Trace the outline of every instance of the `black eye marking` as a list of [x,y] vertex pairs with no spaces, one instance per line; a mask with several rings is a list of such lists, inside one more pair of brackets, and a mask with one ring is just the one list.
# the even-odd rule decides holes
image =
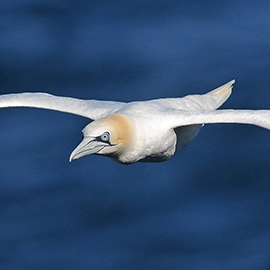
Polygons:
[[95,137],[96,142],[97,141],[100,141],[104,143],[106,143],[111,146],[113,146],[115,145],[111,143],[110,140],[111,136],[109,132],[107,131],[105,132],[100,136]]
[[[111,146],[113,146],[115,145],[110,142],[111,136],[110,132],[106,131],[101,135],[99,136],[90,136],[84,135],[83,131],[82,134],[83,139],[89,138],[89,144],[92,141],[96,141],[100,142],[105,143]],[[106,146],[105,144],[104,147]]]
[[110,140],[110,133],[106,131],[106,132],[103,133],[100,137],[100,139],[104,142],[109,142]]

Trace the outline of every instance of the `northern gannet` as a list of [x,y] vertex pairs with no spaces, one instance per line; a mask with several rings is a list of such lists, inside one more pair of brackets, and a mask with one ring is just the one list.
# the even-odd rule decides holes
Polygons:
[[61,97],[43,93],[25,93],[0,95],[0,108],[9,107],[31,107],[47,109],[70,113],[78,115],[94,120],[83,129],[83,140],[70,155],[70,161],[91,154],[95,154],[107,156],[118,163],[127,164],[138,162],[158,162],[167,160],[173,156],[193,140],[197,135],[204,124],[215,123],[236,123],[251,124],[270,129],[270,110],[216,110],[227,100],[231,93],[235,79],[222,86],[203,95],[189,95],[182,98],[167,98],[125,103],[123,102],[88,100],[83,100],[67,97]]

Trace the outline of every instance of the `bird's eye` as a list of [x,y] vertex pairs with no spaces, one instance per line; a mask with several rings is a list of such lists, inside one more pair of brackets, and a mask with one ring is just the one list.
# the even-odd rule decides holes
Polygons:
[[107,142],[110,140],[110,133],[109,132],[105,132],[100,136],[102,137],[100,137],[102,141]]

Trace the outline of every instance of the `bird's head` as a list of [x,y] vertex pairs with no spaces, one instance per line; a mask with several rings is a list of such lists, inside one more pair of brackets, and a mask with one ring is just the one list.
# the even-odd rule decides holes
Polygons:
[[83,139],[81,143],[74,149],[70,156],[70,161],[77,159],[83,156],[91,154],[96,154],[108,156],[113,158],[117,160],[119,155],[121,155],[127,148],[131,141],[133,132],[132,131],[132,126],[129,119],[125,116],[118,114],[114,114],[106,117],[92,122],[86,126],[83,130]]

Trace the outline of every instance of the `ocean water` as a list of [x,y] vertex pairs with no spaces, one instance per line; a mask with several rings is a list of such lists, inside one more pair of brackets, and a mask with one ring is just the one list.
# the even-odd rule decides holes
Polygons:
[[[26,269],[84,269],[103,270],[213,269],[270,270],[270,132],[258,127],[232,124],[206,125],[192,143],[170,160],[160,164],[144,163],[125,166],[117,164],[105,157],[90,156],[68,163],[69,155],[81,140],[81,130],[90,121],[81,117],[58,112],[26,108],[10,108],[0,110],[0,268],[9,270]],[[250,109],[270,109],[270,46],[269,21],[270,3],[266,1],[229,1],[225,2],[207,1],[112,1],[5,1],[0,6],[0,86],[1,94],[17,92],[42,92],[88,99],[128,101],[167,97],[180,97],[189,94],[202,94],[236,78],[232,96],[221,108]]]

